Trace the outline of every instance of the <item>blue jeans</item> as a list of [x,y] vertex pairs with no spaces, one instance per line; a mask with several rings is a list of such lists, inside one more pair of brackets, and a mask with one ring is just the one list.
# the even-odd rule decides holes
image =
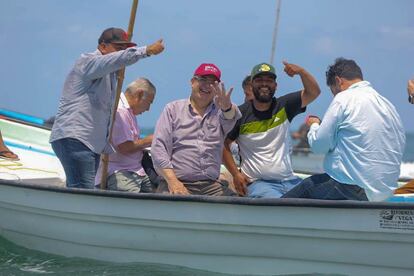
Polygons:
[[364,189],[356,185],[346,184],[341,183],[330,177],[328,174],[324,173],[325,174],[317,174],[307,178],[303,180],[300,184],[290,191],[283,196],[283,198],[310,198],[314,199],[335,200],[354,200],[367,201],[368,199],[365,193]]
[[60,161],[64,169],[66,176],[66,186],[73,188],[80,188],[93,189],[96,172],[98,168],[100,157],[100,155],[95,153],[77,139],[69,138],[64,138],[52,142],[51,144],[53,149]]
[[301,182],[301,178],[296,178],[289,180],[274,180],[272,181],[258,180],[247,186],[248,192],[247,196],[253,198],[279,198],[294,187]]

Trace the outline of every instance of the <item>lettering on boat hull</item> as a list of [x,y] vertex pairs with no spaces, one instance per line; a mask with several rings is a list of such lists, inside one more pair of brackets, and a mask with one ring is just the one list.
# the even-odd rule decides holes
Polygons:
[[414,210],[381,210],[379,213],[379,224],[380,228],[391,229],[414,230]]

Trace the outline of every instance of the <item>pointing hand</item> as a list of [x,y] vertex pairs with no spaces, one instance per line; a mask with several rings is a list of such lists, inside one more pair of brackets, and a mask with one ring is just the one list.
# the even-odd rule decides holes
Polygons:
[[164,50],[165,47],[164,46],[163,39],[159,39],[159,40],[152,44],[148,46],[147,45],[146,53],[149,55],[156,55],[160,53]]
[[303,68],[297,65],[286,62],[288,61],[283,61],[284,66],[285,65],[284,70],[290,77],[294,77],[292,76],[299,74],[303,71]]

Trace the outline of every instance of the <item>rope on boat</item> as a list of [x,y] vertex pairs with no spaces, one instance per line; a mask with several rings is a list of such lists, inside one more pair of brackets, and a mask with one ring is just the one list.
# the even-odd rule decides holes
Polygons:
[[[55,171],[46,170],[42,169],[34,168],[23,167],[23,165],[22,163],[18,161],[6,160],[2,159],[4,160],[0,160],[0,168],[5,168],[5,169],[14,171],[21,170],[25,170],[39,172],[54,174],[60,175],[59,174],[59,173]],[[0,173],[4,173],[2,172],[0,172]],[[8,172],[3,172],[6,173]]]
[[[13,174],[9,172],[0,172],[0,179],[6,179],[19,182],[19,183],[21,182],[21,178],[16,174]],[[2,178],[1,175],[3,174],[8,176],[12,176],[14,178],[16,179],[10,179],[6,177],[7,178]]]

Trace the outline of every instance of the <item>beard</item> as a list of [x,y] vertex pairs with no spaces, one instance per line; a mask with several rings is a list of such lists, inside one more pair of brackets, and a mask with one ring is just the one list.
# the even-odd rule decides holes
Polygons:
[[[275,89],[272,90],[271,87],[264,85],[263,86],[257,87],[253,87],[253,93],[255,98],[258,102],[265,103],[271,102],[273,97],[275,93]],[[261,92],[260,91],[261,88],[267,88],[269,92],[265,93]]]

